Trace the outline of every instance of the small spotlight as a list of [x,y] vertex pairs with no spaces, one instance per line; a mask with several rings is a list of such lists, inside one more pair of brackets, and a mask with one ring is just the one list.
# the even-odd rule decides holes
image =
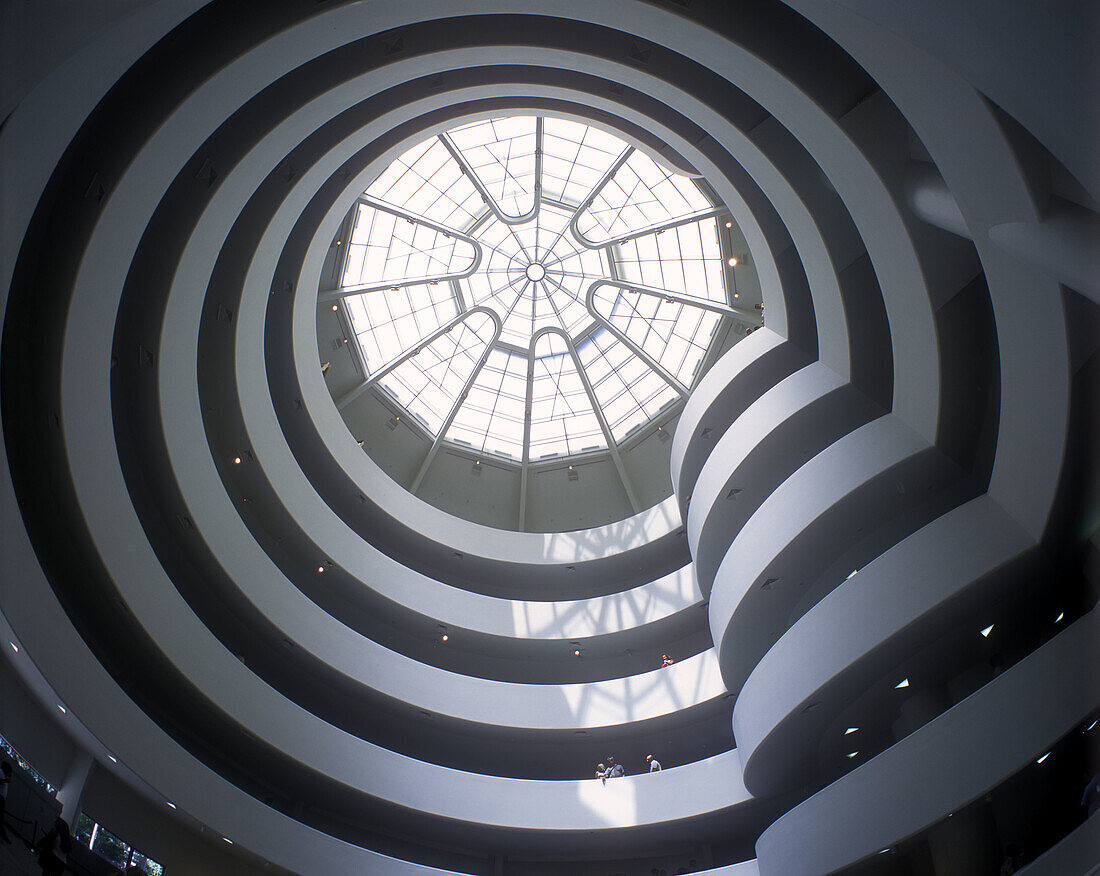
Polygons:
[[223,836],[222,838],[225,843],[229,844],[233,844],[232,840],[228,838]]
[[338,310],[338,306],[339,305],[333,304],[331,308],[334,312]]
[[117,758],[116,758],[112,755],[108,754],[108,758],[111,762],[116,764],[118,763]]
[[730,257],[727,261],[728,267],[736,267],[738,261],[736,257]]
[[1088,732],[1094,729],[1097,725],[1098,721],[1094,719],[1088,727],[1087,727],[1085,732]]
[[19,648],[17,644],[14,642],[10,642],[10,644],[13,650],[17,653],[19,652]]
[[175,804],[173,802],[169,801],[165,801],[167,806],[174,810],[177,808]]
[[890,846],[879,851],[878,854],[882,854],[887,853],[891,851],[891,850]]
[[843,735],[850,735],[850,734],[858,731],[860,729],[857,727],[849,727],[845,730]]
[[739,298],[739,294],[738,292],[734,292],[733,295],[734,298]]
[[581,653],[580,650],[574,650],[574,655],[579,657]]
[[1041,764],[1050,756],[1051,752],[1048,752],[1043,755],[1037,759],[1036,763]]
[[851,759],[855,757],[859,754],[858,750],[845,754],[845,758]]
[[58,709],[64,714],[67,714],[67,709],[61,704],[57,704]]
[[446,633],[441,636],[441,641],[445,643],[445,642],[449,641],[449,637]]
[[726,221],[725,224],[725,228],[729,229],[732,228],[732,222],[730,221]]
[[325,569],[323,565],[319,566],[318,565],[317,572],[320,573],[324,573]]
[[907,677],[893,687],[896,689],[900,689],[907,688],[911,685]]
[[1064,618],[1064,612],[1060,612],[1056,618],[1054,623],[1060,623]]
[[238,457],[234,457],[233,462],[235,464],[240,465],[242,461],[241,457],[237,456]]
[[981,630],[980,633],[983,638],[988,638],[994,627],[993,623],[987,627]]

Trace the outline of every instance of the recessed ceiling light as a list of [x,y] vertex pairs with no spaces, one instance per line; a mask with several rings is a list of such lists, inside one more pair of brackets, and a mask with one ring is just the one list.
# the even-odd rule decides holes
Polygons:
[[67,710],[61,703],[57,704],[58,709],[64,714],[67,714]]
[[738,261],[736,257],[730,257],[726,263],[731,267],[736,267]]
[[228,843],[229,844],[233,844],[232,840],[228,838],[223,836],[222,838],[224,842]]
[[110,754],[108,754],[108,759],[113,763],[117,764],[118,762],[116,757]]
[[333,310],[331,311],[336,311],[338,310],[338,306],[339,305],[333,304],[331,309]]
[[901,689],[909,687],[910,684],[908,678],[906,678],[895,685],[895,689]]
[[1091,722],[1091,724],[1086,728],[1086,732],[1090,731],[1096,727],[1098,722],[1099,721],[1095,720]]
[[17,653],[19,652],[19,648],[17,644],[14,642],[10,642],[10,644],[14,651]]
[[322,573],[326,570],[325,569],[323,565],[321,565],[317,567],[317,571],[318,573]]
[[242,460],[241,457],[238,456],[233,459],[234,464],[241,464]]
[[859,750],[857,750],[846,754],[845,757],[849,759],[853,758],[859,754]]
[[580,650],[574,650],[574,652],[573,652],[575,656],[580,656],[581,653]]
[[852,733],[856,732],[860,729],[857,727],[849,727],[845,730],[843,735],[848,735]]
[[1056,618],[1054,623],[1060,623],[1064,618],[1064,612],[1060,612]]
[[980,631],[980,634],[984,637],[988,638],[994,627],[994,625],[992,624],[985,628]]
[[732,228],[732,222],[730,221],[725,221],[725,226],[727,229]]
[[449,637],[447,634],[443,634],[441,637],[442,642],[446,642],[449,641]]
[[1037,759],[1036,763],[1041,764],[1049,757],[1051,752],[1048,752],[1043,755]]
[[169,801],[165,801],[167,806],[175,810],[177,808],[175,804],[173,802]]

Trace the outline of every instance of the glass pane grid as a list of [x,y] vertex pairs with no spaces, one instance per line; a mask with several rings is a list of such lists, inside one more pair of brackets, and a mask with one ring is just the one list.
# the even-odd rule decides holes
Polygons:
[[367,195],[411,213],[457,230],[470,226],[483,211],[484,206],[480,195],[438,137],[431,140],[413,147],[397,159],[366,191]]
[[667,224],[712,206],[691,180],[674,174],[663,168],[642,152],[634,151],[596,196],[591,205],[583,214],[578,225],[587,238],[601,241],[613,240],[646,228]]
[[417,417],[433,434],[437,434],[455,401],[472,375],[477,362],[492,339],[493,331],[492,322],[486,314],[477,312],[400,364],[381,379],[382,384],[412,415]]
[[405,219],[366,205],[360,205],[348,248],[348,255],[341,283],[344,287],[379,284],[384,282],[407,283],[432,277],[456,276],[468,270],[476,257],[474,249],[469,243],[410,219]]
[[[346,254],[345,287],[380,285],[376,291],[345,297],[346,311],[370,374],[390,369],[377,383],[435,436],[454,410],[445,438],[481,452],[519,461],[523,456],[528,387],[526,350],[539,329],[554,328],[575,340],[580,361],[615,442],[621,441],[680,397],[666,376],[691,386],[722,317],[686,302],[604,286],[596,293],[593,313],[585,306],[588,289],[598,280],[614,277],[697,299],[727,302],[717,222],[713,218],[677,224],[712,205],[691,179],[676,175],[616,137],[578,122],[544,119],[541,178],[536,172],[536,118],[514,117],[472,123],[408,149],[370,187],[366,193],[409,217],[360,204]],[[608,447],[604,433],[564,339],[555,332],[543,337],[536,352],[531,388],[530,459],[567,456]],[[474,372],[493,335],[491,319],[474,313],[431,342],[425,340],[471,306],[489,307],[500,316],[504,348],[491,349],[479,373]],[[473,179],[507,216],[530,212],[540,182],[543,201],[535,218],[510,226],[488,210]],[[589,237],[617,240],[642,232],[642,236],[604,248],[589,248],[574,236],[571,225],[577,208],[591,199],[577,224]],[[472,265],[473,248],[457,237],[467,229],[482,249],[482,262],[468,278],[456,279]],[[647,355],[642,358],[595,321],[598,313]],[[622,164],[593,198],[594,189],[624,156]],[[418,217],[441,224],[448,234],[425,225]]]
[[725,275],[718,238],[718,223],[711,218],[638,238],[619,245],[615,264],[622,279],[652,287],[720,303],[726,303]]
[[532,117],[489,120],[468,125],[450,132],[449,136],[502,212],[511,217],[525,215],[535,206],[536,120]]
[[686,386],[690,386],[698,368],[698,364],[705,356],[720,318],[717,314],[670,299],[630,292],[613,287],[603,287],[597,291],[594,302],[597,313],[607,318],[613,326],[657,361],[673,377]]

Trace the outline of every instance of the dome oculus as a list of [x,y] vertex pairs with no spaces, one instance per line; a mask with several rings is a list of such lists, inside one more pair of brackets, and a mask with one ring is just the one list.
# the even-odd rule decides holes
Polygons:
[[474,122],[422,141],[397,158],[359,198],[342,268],[339,293],[357,340],[367,380],[395,399],[432,436],[516,461],[566,456],[613,447],[688,395],[723,317],[737,316],[729,307],[717,217],[725,212],[691,179],[671,171],[620,139],[585,124],[553,118],[511,117]]

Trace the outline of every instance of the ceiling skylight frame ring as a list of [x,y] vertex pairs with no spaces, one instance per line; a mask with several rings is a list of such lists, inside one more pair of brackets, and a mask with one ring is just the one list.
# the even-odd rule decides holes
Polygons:
[[[543,185],[532,191],[530,139],[515,153],[525,164],[515,171],[518,188],[504,193],[510,198],[533,197],[532,209],[525,214],[538,218],[551,208],[563,222],[540,223],[537,229],[521,229],[523,218],[506,214],[485,186],[511,186],[506,168],[503,178],[495,166],[490,179],[483,184],[474,165],[483,169],[494,159],[502,165],[512,159],[490,141],[479,141],[482,131],[473,137],[477,150],[486,144],[493,155],[484,161],[481,150],[466,160],[448,131],[433,136],[443,160],[455,162],[460,170],[439,171],[443,184],[432,188],[436,200],[422,203],[426,214],[445,210],[450,218],[466,218],[464,231],[445,224],[451,220],[424,223],[457,238],[472,241],[480,246],[478,269],[447,278],[448,292],[458,314],[446,324],[458,324],[463,316],[486,308],[499,310],[502,302],[492,300],[512,289],[520,289],[507,313],[498,313],[503,331],[484,350],[486,357],[494,350],[511,357],[522,357],[530,362],[538,339],[550,328],[563,337],[595,418],[586,429],[599,423],[606,447],[572,451],[571,445],[587,443],[566,428],[560,439],[539,438],[536,445],[549,448],[561,440],[553,459],[573,458],[591,453],[616,456],[619,445],[635,443],[638,428],[650,426],[667,417],[670,405],[681,405],[703,369],[697,367],[688,380],[686,372],[672,372],[644,350],[649,334],[636,342],[631,335],[639,333],[631,322],[626,332],[596,311],[591,291],[608,286],[637,291],[726,315],[734,315],[734,308],[724,309],[710,301],[656,287],[649,287],[622,279],[627,262],[640,277],[649,275],[646,260],[657,259],[657,278],[664,278],[671,266],[675,278],[686,269],[678,267],[680,260],[695,262],[694,248],[662,245],[658,254],[655,243],[647,245],[653,252],[647,255],[637,254],[632,258],[622,251],[623,242],[653,236],[663,231],[713,220],[728,212],[704,182],[654,160],[647,152],[619,139],[619,144],[598,142],[590,146],[598,152],[564,153],[553,160],[572,162],[566,168],[542,168],[543,150],[537,147],[538,182],[545,182],[545,173],[551,173],[551,191],[547,195]],[[459,412],[474,383],[464,389],[438,434],[428,434],[434,446],[445,441],[466,452],[479,453],[527,466],[548,461],[542,458],[532,459],[530,423],[531,413],[532,376],[529,372],[523,419],[523,435],[520,439],[518,409],[502,421],[486,424],[488,442],[511,449],[499,456],[487,448],[469,444],[486,414],[495,417],[481,398],[469,415],[450,416]],[[683,208],[691,211],[654,224],[602,241],[593,241],[577,231],[585,213],[636,151],[639,159],[631,165],[631,175],[600,203],[601,223],[609,216],[620,216],[619,225],[652,214],[652,204],[667,212]],[[613,379],[628,384],[638,379],[643,370],[653,375],[644,381],[646,388],[626,386],[631,409],[613,392],[614,411],[603,412],[595,386],[589,377],[578,348],[606,332],[605,339],[619,349],[615,352],[602,341],[592,353],[602,358],[601,374],[608,367],[618,376]],[[663,347],[683,359],[680,348],[686,344],[688,350],[702,348],[692,325],[678,331],[672,326],[653,328]],[[701,288],[730,302],[727,278],[723,272],[702,282]],[[550,126],[552,121],[536,115],[538,134],[549,138],[563,136]],[[537,263],[550,272],[535,282],[523,276],[528,266]],[[587,142],[584,133],[565,135],[566,145],[575,149]],[[660,195],[669,184],[680,193],[672,192],[674,207],[664,208]],[[438,331],[400,356],[406,360],[438,335]],[[451,425],[456,425],[464,440],[458,444],[446,437]],[[387,291],[392,287],[419,285],[429,281],[420,280],[405,284],[381,283],[375,285]],[[755,325],[759,322],[759,313],[735,315],[741,321]],[[420,220],[416,213],[397,207],[394,212]],[[615,436],[632,423],[630,430],[618,442]],[[713,359],[714,349],[703,349],[704,359]],[[391,196],[381,189],[372,194],[379,199]],[[567,240],[569,253],[560,253],[562,240]],[[537,259],[531,256],[532,245],[538,245]],[[466,177],[461,186],[448,180]],[[599,173],[598,182],[590,189],[590,180]],[[494,222],[501,222],[496,232],[489,230]],[[629,319],[645,318],[645,313],[636,313]],[[720,335],[710,332],[711,345]],[[599,392],[607,396],[612,383]],[[523,327],[526,322],[533,331],[528,335]],[[545,246],[540,232],[551,239]],[[442,409],[430,418],[439,421]],[[367,387],[362,385],[353,391],[356,395]],[[530,302],[531,314],[522,314]],[[619,459],[615,466],[625,475]],[[477,283],[470,281],[480,271]],[[418,204],[424,199],[415,193]],[[508,322],[520,321],[509,328]],[[378,381],[366,380],[367,386]],[[672,281],[678,289],[680,280]]]

